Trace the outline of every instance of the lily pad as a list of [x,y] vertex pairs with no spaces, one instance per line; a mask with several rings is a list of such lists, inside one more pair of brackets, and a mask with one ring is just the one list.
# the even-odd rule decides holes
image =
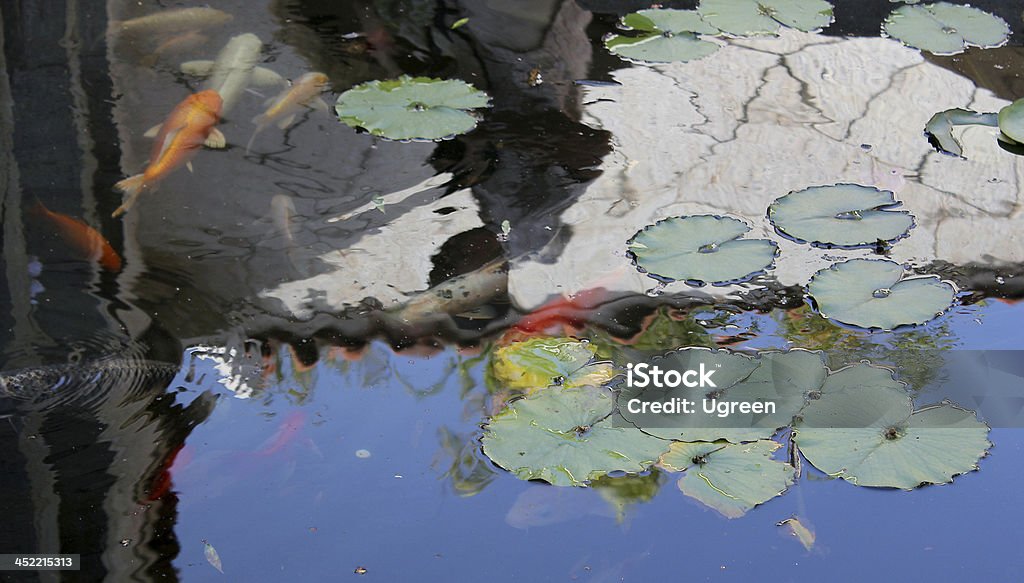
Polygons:
[[891,210],[898,205],[893,192],[855,184],[837,184],[829,186],[818,186],[790,193],[776,200],[768,209],[768,217],[779,233],[801,242],[808,242],[816,246],[850,248],[875,245],[878,241],[893,242],[906,236],[915,223],[909,212]]
[[1024,143],[1024,99],[1020,99],[1009,105],[1001,109],[997,116],[998,126],[1003,135],[1018,143]]
[[673,442],[668,452],[661,457],[660,465],[671,471],[686,471],[677,484],[683,493],[713,508],[728,518],[740,517],[756,506],[784,493],[795,480],[795,470],[791,465],[771,459],[771,454],[782,446],[768,439],[755,442],[740,444]]
[[[624,419],[648,433],[662,438],[692,442],[700,441],[713,442],[721,440],[737,443],[769,438],[780,428],[790,425],[793,418],[804,406],[807,395],[820,389],[827,373],[823,353],[801,350],[763,353],[757,358],[721,350],[710,350],[699,348],[684,348],[649,362],[663,371],[713,371],[710,377],[715,387],[696,387],[640,386],[644,380],[637,372],[628,378],[618,397],[619,409]],[[688,412],[643,412],[642,403],[678,403],[681,398],[694,403]],[[730,408],[727,415],[720,415],[723,402]],[[755,411],[755,405],[765,405],[765,411]],[[744,405],[749,406],[747,411],[740,409]],[[766,410],[769,403],[773,410]]]
[[954,127],[966,125],[981,125],[994,127],[998,125],[998,116],[993,113],[981,113],[959,108],[955,108],[936,113],[925,126],[925,133],[931,143],[940,152],[956,156],[963,157],[962,145],[952,133]]
[[924,484],[948,483],[957,475],[977,469],[977,463],[991,445],[987,438],[989,427],[977,420],[974,413],[946,403],[913,411],[913,402],[903,383],[894,380],[890,371],[863,364],[846,368],[830,376],[823,386],[820,399],[808,403],[795,427],[795,441],[805,458],[819,470],[861,486],[888,487],[910,490]]
[[957,54],[964,51],[967,46],[976,46],[984,48],[993,48],[1003,45],[1009,37],[1010,29],[1007,23],[1000,18],[973,7],[941,2],[916,6],[902,6],[894,10],[883,23],[883,32],[907,45],[941,55]]
[[904,268],[891,260],[852,259],[818,271],[812,278],[806,289],[823,317],[846,324],[863,328],[876,328],[891,330],[899,326],[923,324],[937,317],[952,306],[956,293],[953,285],[934,276],[903,278]]
[[722,285],[746,280],[770,268],[777,253],[777,245],[770,240],[739,238],[751,229],[743,222],[733,218],[708,215],[696,215],[663,220],[640,231],[627,243],[628,253],[640,270],[657,279],[670,281],[681,280]]
[[718,44],[699,39],[697,34],[717,34],[719,30],[705,22],[697,12],[692,10],[658,9],[648,9],[627,15],[622,20],[622,25],[625,29],[640,32],[635,36],[615,34],[609,35],[604,39],[605,47],[614,54],[627,59],[649,62],[684,62],[698,59],[710,55],[718,49]]
[[375,135],[394,140],[439,140],[468,132],[476,126],[477,119],[466,110],[489,106],[487,94],[460,80],[446,80],[402,75],[399,79],[363,83],[341,94],[337,101],[336,110],[341,121],[353,127],[360,127]]
[[668,448],[668,442],[652,436],[632,427],[615,426],[628,424],[621,420],[616,424],[612,414],[614,402],[609,391],[594,387],[561,388],[553,387],[511,403],[505,410],[492,418],[486,427],[482,441],[484,453],[494,462],[524,480],[540,479],[559,486],[585,486],[587,482],[615,471],[637,473],[649,469]]
[[723,31],[736,36],[742,36],[775,33],[780,24],[806,32],[818,30],[828,26],[833,20],[833,6],[825,0],[702,0],[697,9],[703,19]]
[[494,351],[491,362],[494,378],[503,388],[516,389],[530,389],[545,388],[555,383],[565,386],[600,385],[610,380],[615,374],[610,363],[591,363],[597,350],[592,344],[568,338],[534,338],[501,347]]

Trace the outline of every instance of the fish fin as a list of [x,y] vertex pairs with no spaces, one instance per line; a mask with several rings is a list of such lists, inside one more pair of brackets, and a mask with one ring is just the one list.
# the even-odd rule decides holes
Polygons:
[[279,129],[285,129],[289,127],[295,120],[295,114],[292,114],[279,120],[276,124]]
[[181,72],[191,76],[202,77],[206,77],[212,74],[215,65],[215,61],[203,60],[195,60],[182,63],[180,67]]
[[205,146],[209,148],[220,149],[225,148],[227,144],[226,138],[222,132],[216,128],[212,128],[207,138],[204,143]]
[[144,178],[144,174],[138,174],[120,181],[113,186],[126,195],[122,205],[117,208],[111,215],[114,218],[121,216],[133,206],[138,197],[146,186]]
[[167,132],[165,136],[164,141],[158,153],[153,157],[152,161],[160,160],[166,152],[179,132],[186,127],[184,124]]
[[185,164],[190,173],[194,173],[194,168],[191,162],[192,161],[187,161],[186,164]]
[[[248,155],[251,150],[251,146],[262,127],[261,124],[253,133],[247,143],[246,148],[246,154]],[[261,117],[263,116],[258,116]]]
[[329,113],[329,106],[322,98],[318,97],[312,100],[309,104],[312,109],[325,113]]
[[152,139],[152,138],[156,138],[162,128],[163,124],[162,123],[154,126],[148,129],[143,135],[144,137]]
[[279,86],[285,82],[284,78],[277,73],[269,69],[257,66],[253,68],[251,72],[250,81],[254,86],[263,87],[268,87]]
[[244,91],[248,93],[250,93],[264,99],[266,99],[266,95],[250,87],[247,87]]

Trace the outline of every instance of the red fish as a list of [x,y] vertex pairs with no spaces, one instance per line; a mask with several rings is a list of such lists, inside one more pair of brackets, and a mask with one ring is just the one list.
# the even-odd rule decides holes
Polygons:
[[175,467],[180,468],[186,465],[191,461],[193,454],[191,448],[186,448],[184,443],[174,449],[169,455],[162,466],[160,471],[154,480],[149,490],[149,494],[146,498],[147,501],[152,502],[161,499],[170,489],[172,484]]
[[225,147],[226,141],[222,133],[214,127],[218,123],[223,103],[221,96],[215,90],[206,90],[189,96],[175,107],[164,123],[158,127],[149,163],[144,172],[118,182],[115,187],[126,195],[124,203],[111,215],[117,217],[129,210],[140,194],[146,190],[154,190],[160,181],[172,172],[184,165],[188,165],[202,145],[219,149]]
[[295,437],[306,421],[306,413],[302,410],[295,410],[286,417],[279,427],[276,433],[259,449],[253,453],[254,456],[263,457],[268,457],[284,449]]
[[629,272],[625,267],[616,269],[597,279],[585,289],[568,297],[564,296],[552,300],[523,317],[512,329],[528,336],[546,333],[553,328],[569,326],[578,327],[590,320],[595,309],[609,297],[610,293],[607,287],[616,282]]
[[119,272],[122,267],[122,261],[120,257],[110,244],[100,233],[79,219],[49,210],[39,201],[30,209],[34,215],[47,221],[55,227],[60,237],[74,253],[79,258],[97,262],[104,270],[111,272]]

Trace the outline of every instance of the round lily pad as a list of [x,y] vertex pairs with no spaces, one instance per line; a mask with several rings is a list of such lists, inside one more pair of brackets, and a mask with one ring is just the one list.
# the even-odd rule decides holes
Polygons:
[[341,94],[335,107],[340,120],[351,126],[363,128],[372,134],[394,140],[439,140],[468,132],[476,126],[477,119],[466,110],[488,106],[489,100],[487,94],[460,80],[446,80],[402,75],[399,79],[363,83]]
[[540,479],[559,486],[585,486],[587,482],[614,471],[637,473],[651,467],[668,447],[668,442],[644,433],[621,420],[617,424],[612,413],[614,401],[609,391],[594,387],[553,387],[513,402],[487,424],[482,441],[484,453],[494,462],[524,480]]
[[974,413],[947,403],[914,411],[913,402],[903,384],[893,379],[891,371],[861,364],[838,371],[825,380],[820,399],[808,403],[795,426],[795,441],[805,458],[819,470],[861,486],[889,487],[909,490],[924,484],[950,483],[954,476],[976,469],[978,461],[992,445],[987,438],[989,427],[977,420]]
[[697,9],[703,19],[723,31],[736,36],[742,36],[775,33],[780,24],[807,32],[821,29],[831,24],[833,17],[833,6],[825,0],[702,0]]
[[963,52],[968,45],[986,48],[993,48],[1003,45],[1009,37],[1010,29],[1007,23],[1000,18],[973,7],[941,2],[914,6],[905,5],[894,10],[883,23],[883,32],[907,45],[937,54],[947,55]]
[[740,444],[674,442],[660,460],[660,465],[671,471],[686,471],[677,484],[683,493],[704,503],[729,518],[738,518],[756,506],[784,493],[795,480],[795,470],[791,465],[771,459],[771,454],[782,446],[768,439],[755,442]]
[[852,259],[818,271],[806,288],[822,316],[852,326],[890,330],[899,326],[923,324],[935,318],[952,306],[956,293],[953,285],[934,276],[903,278],[904,268],[897,263],[885,260]]
[[957,126],[970,125],[982,125],[992,127],[997,127],[998,123],[997,115],[992,113],[980,113],[959,108],[955,108],[935,113],[926,124],[925,133],[932,145],[940,152],[959,157],[963,157],[962,146],[953,134],[953,128]]
[[1019,99],[1010,105],[1003,108],[998,114],[998,126],[1003,135],[1018,143],[1024,143],[1024,99]]
[[777,253],[777,245],[770,240],[739,238],[751,228],[740,220],[709,215],[698,215],[666,219],[637,232],[627,245],[629,254],[638,268],[656,279],[671,281],[682,280],[720,285],[744,281],[768,269],[772,264]]
[[779,233],[801,242],[808,242],[816,246],[849,248],[874,245],[881,241],[890,243],[906,236],[914,224],[914,220],[908,211],[896,211],[891,209],[899,205],[892,192],[855,184],[837,184],[829,186],[818,186],[790,193],[776,200],[768,209],[768,217]]
[[660,9],[648,9],[627,15],[622,20],[623,28],[641,33],[634,36],[616,34],[608,35],[604,40],[606,48],[614,54],[627,59],[648,62],[684,62],[698,59],[710,55],[718,49],[718,44],[699,39],[697,34],[718,34],[718,29],[705,22],[696,11],[690,10]]
[[[818,390],[824,381],[827,371],[822,353],[803,350],[761,353],[757,358],[727,351],[698,348],[684,348],[651,361],[643,373],[648,376],[655,365],[664,375],[671,370],[682,374],[689,370],[706,372],[714,384],[702,387],[670,386],[663,379],[662,386],[653,386],[653,380],[643,387],[645,378],[635,372],[627,376],[626,385],[619,391],[618,402],[621,415],[633,425],[652,435],[663,438],[690,442],[701,441],[712,442],[722,440],[737,443],[769,438],[780,428],[790,425],[794,416],[804,406],[806,395]],[[679,403],[683,398],[692,404],[689,411],[643,411],[641,403]],[[770,404],[771,408],[758,411],[754,406]],[[723,416],[721,407],[728,407],[728,413]]]
[[597,350],[592,344],[568,338],[533,338],[522,342],[516,342],[499,348],[493,352],[491,365],[495,380],[505,388],[518,389],[541,389],[556,383],[565,386],[600,385],[608,381],[615,375],[610,363],[591,363]]

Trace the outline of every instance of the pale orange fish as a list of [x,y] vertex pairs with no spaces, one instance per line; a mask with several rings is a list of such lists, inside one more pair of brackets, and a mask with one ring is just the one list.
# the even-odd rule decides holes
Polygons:
[[144,172],[118,182],[115,187],[126,195],[124,203],[113,212],[113,217],[119,216],[131,208],[140,194],[146,190],[155,190],[159,182],[180,166],[186,165],[191,169],[190,161],[202,145],[214,148],[223,148],[227,144],[224,135],[214,127],[219,120],[223,101],[217,91],[205,90],[188,97],[176,106],[164,123],[147,132],[147,136],[155,132],[155,141],[149,163]]
[[294,84],[269,101],[269,107],[265,112],[257,116],[253,120],[257,127],[249,141],[248,150],[256,136],[264,129],[272,124],[276,124],[281,129],[285,129],[293,122],[298,112],[305,108],[312,108],[327,111],[327,105],[319,97],[320,93],[326,88],[329,80],[326,74],[316,72],[312,72],[304,75],[294,82]]
[[75,254],[84,259],[97,262],[104,270],[112,272],[120,271],[122,264],[121,258],[106,239],[96,230],[79,219],[49,210],[39,201],[30,209],[35,215],[44,219],[52,224],[56,228],[59,235]]

